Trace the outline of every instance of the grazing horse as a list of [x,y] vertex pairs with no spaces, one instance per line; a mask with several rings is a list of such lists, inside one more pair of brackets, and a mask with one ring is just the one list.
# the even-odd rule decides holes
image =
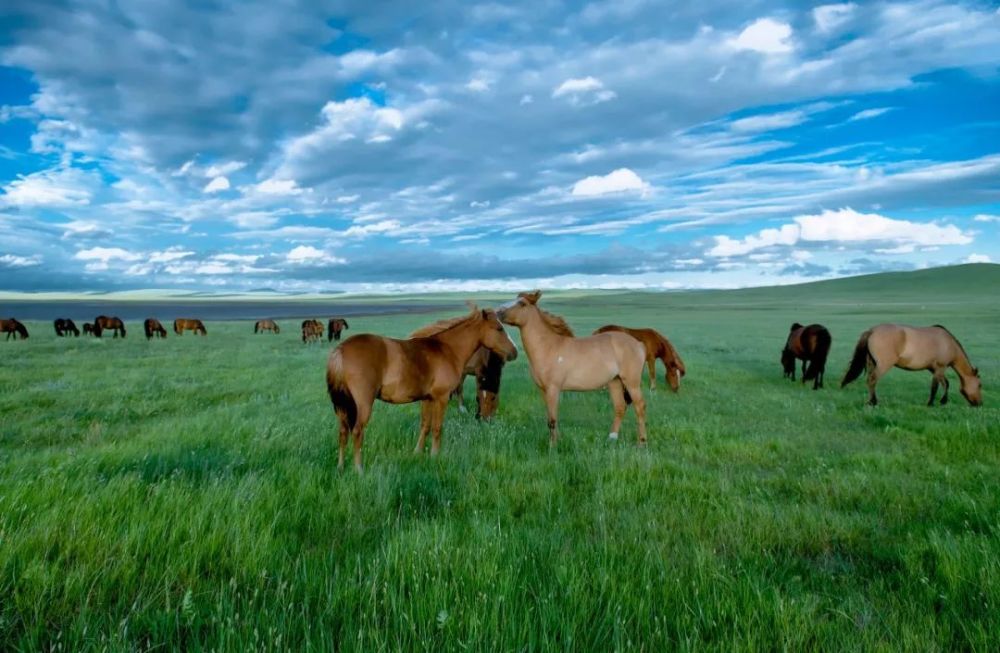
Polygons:
[[944,394],[939,402],[943,405],[947,403],[949,383],[945,374],[947,368],[952,367],[960,377],[961,393],[972,406],[982,406],[981,383],[978,370],[971,363],[961,344],[945,327],[938,325],[927,327],[914,327],[891,324],[880,324],[861,334],[849,367],[842,382],[841,388],[858,378],[866,368],[868,376],[869,405],[877,405],[876,387],[878,380],[894,367],[912,371],[929,370],[933,375],[928,406],[933,405],[939,385],[944,385]]
[[819,324],[814,324],[804,327],[796,322],[791,325],[788,338],[781,355],[781,362],[785,377],[795,381],[796,358],[802,360],[802,383],[813,380],[813,390],[823,387],[825,366],[832,342],[831,334],[825,327]]
[[21,322],[13,318],[7,319],[0,319],[0,333],[7,333],[6,340],[8,340],[13,336],[16,341],[19,335],[21,339],[27,339],[29,336],[27,329]]
[[543,311],[536,305],[542,293],[538,290],[528,293],[520,293],[516,299],[500,307],[497,312],[503,322],[520,328],[533,379],[543,394],[547,406],[550,446],[554,447],[558,439],[558,404],[562,390],[592,390],[607,386],[614,406],[614,418],[608,438],[616,439],[629,401],[633,402],[638,422],[638,443],[643,446],[646,442],[645,403],[641,389],[641,377],[647,352],[641,343],[626,333],[614,331],[577,339],[562,318]]
[[320,342],[323,336],[324,331],[322,323],[318,320],[312,319],[307,319],[302,322],[302,339],[303,343],[316,342]]
[[467,363],[463,372],[463,377],[458,386],[451,395],[457,398],[458,405],[460,412],[466,412],[463,394],[464,380],[466,376],[474,376],[476,383],[476,389],[477,407],[476,418],[489,421],[498,409],[499,401],[499,389],[502,372],[505,362],[503,358],[482,346]]
[[83,334],[85,335],[89,334],[92,335],[96,335],[95,329],[93,323],[83,323]]
[[126,335],[126,330],[123,321],[117,317],[111,317],[100,315],[95,318],[93,332],[95,336],[102,337],[104,330],[114,330],[113,338],[118,338],[119,334],[123,339]]
[[64,337],[71,333],[76,337],[79,337],[80,333],[79,329],[76,326],[72,319],[59,318],[54,321],[54,326],[57,337]]
[[655,389],[656,385],[655,363],[658,358],[662,361],[666,369],[665,377],[673,392],[678,392],[681,378],[687,373],[683,362],[668,339],[654,329],[648,328],[631,328],[615,325],[605,325],[596,330],[594,334],[616,331],[624,332],[641,342],[645,349],[646,363],[648,370],[651,389]]
[[157,318],[147,318],[143,324],[145,335],[147,340],[151,339],[155,336],[161,338],[167,338],[167,331]]
[[173,325],[173,329],[178,336],[182,335],[185,330],[189,330],[194,332],[203,336],[207,336],[207,331],[203,323],[200,319],[191,319],[179,318],[174,320]]
[[331,318],[328,322],[328,341],[336,340],[340,340],[342,331],[349,328],[347,321],[341,318]]
[[422,335],[408,339],[397,339],[369,334],[358,334],[347,339],[330,354],[327,369],[327,388],[339,421],[339,448],[338,467],[343,469],[345,450],[349,433],[353,434],[354,465],[360,472],[362,440],[376,398],[393,405],[421,401],[421,422],[416,451],[423,452],[428,431],[432,434],[431,456],[439,453],[442,427],[449,396],[461,379],[465,365],[480,347],[486,347],[508,361],[515,359],[518,351],[493,311],[474,308],[468,315],[441,321],[417,331]]
[[257,334],[265,331],[269,331],[274,334],[280,334],[280,326],[272,319],[265,319],[256,321],[254,328],[254,333]]

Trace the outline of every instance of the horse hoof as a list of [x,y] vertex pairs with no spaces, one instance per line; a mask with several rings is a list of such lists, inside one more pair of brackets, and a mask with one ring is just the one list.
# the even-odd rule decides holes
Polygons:
[[609,433],[608,438],[611,441],[617,441],[618,437],[618,433],[616,432],[613,432]]
[[645,448],[647,445],[647,441],[645,440],[639,440],[636,445],[640,448]]

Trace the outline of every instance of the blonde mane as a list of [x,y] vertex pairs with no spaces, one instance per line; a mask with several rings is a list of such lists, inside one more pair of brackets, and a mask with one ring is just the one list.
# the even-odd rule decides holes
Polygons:
[[562,317],[553,314],[539,308],[538,310],[546,326],[552,331],[560,335],[571,337],[575,337],[575,333]]
[[436,335],[470,320],[474,319],[478,317],[478,309],[473,309],[472,313],[457,317],[443,319],[429,325],[423,327],[411,333],[408,338],[417,338],[430,337]]

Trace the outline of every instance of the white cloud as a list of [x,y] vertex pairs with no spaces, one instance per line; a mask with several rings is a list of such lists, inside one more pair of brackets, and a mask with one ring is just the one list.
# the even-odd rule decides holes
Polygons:
[[964,259],[964,263],[991,263],[992,261],[991,257],[987,255],[973,253]]
[[573,78],[565,80],[552,91],[552,98],[566,97],[573,105],[582,105],[595,104],[611,100],[617,96],[615,92],[605,88],[603,82],[592,76],[581,78]]
[[979,214],[974,216],[973,220],[977,222],[986,222],[984,223],[993,222],[1000,222],[1000,216],[991,215],[985,214]]
[[848,3],[832,4],[815,7],[812,12],[813,18],[817,28],[820,32],[827,33],[834,31],[849,20],[853,14],[857,6],[852,2]]
[[121,248],[114,247],[110,248],[100,247],[96,247],[77,251],[73,258],[78,260],[89,261],[84,267],[90,271],[96,271],[107,270],[110,262],[115,260],[129,262],[139,261],[143,258],[141,255]]
[[177,247],[161,251],[155,251],[150,253],[146,256],[146,260],[151,263],[165,263],[186,258],[195,254],[195,252],[181,249]]
[[39,255],[27,256],[22,256],[9,254],[0,255],[0,267],[15,268],[20,268],[36,266],[41,264],[43,258]]
[[283,179],[269,178],[252,187],[256,192],[267,195],[297,195],[303,192],[302,188],[298,187],[297,182],[293,179]]
[[490,89],[490,82],[485,79],[476,77],[470,80],[465,86],[467,90],[478,93],[485,92]]
[[893,107],[881,107],[877,108],[866,109],[858,112],[850,117],[847,122],[852,122],[874,118],[880,116],[893,110]]
[[398,230],[403,226],[398,220],[380,220],[382,221],[364,224],[357,224],[353,225],[343,232],[343,236],[348,237],[366,237],[370,235],[393,232]]
[[534,99],[531,94],[523,94],[519,102],[521,106],[533,103]]
[[736,37],[729,41],[730,46],[739,50],[749,50],[767,54],[777,54],[790,52],[794,49],[791,40],[793,32],[791,26],[785,23],[768,18],[761,18],[749,25]]
[[213,178],[204,188],[202,192],[209,193],[218,192],[230,189],[230,184],[229,179],[223,176]]
[[731,130],[742,132],[755,132],[786,128],[798,125],[807,120],[806,112],[799,110],[762,115],[752,116],[735,120],[730,125]]
[[0,195],[0,205],[28,207],[71,208],[89,205],[92,196],[90,175],[78,169],[72,168],[57,168],[20,176],[3,188],[5,194]]
[[350,195],[339,196],[336,198],[336,202],[342,204],[347,204],[357,202],[360,198],[360,194],[354,194]]
[[627,168],[620,168],[604,176],[590,176],[576,182],[572,189],[572,195],[579,197],[592,197],[621,192],[639,192],[645,195],[650,189],[650,185],[639,177],[635,172]]
[[296,247],[288,252],[286,256],[286,259],[291,262],[301,262],[323,258],[327,255],[323,251],[313,247],[304,245]]
[[204,175],[209,178],[213,178],[228,175],[241,169],[246,166],[246,162],[242,161],[231,161],[226,163],[217,165],[213,165],[206,169]]
[[743,256],[760,249],[773,246],[792,246],[802,243],[835,243],[851,245],[889,243],[895,246],[875,251],[885,254],[910,253],[917,246],[959,245],[972,243],[972,238],[953,225],[941,225],[892,219],[878,214],[863,214],[846,207],[836,211],[827,210],[817,215],[805,215],[796,217],[792,223],[776,228],[768,228],[740,239],[734,239],[727,236],[715,236],[715,245],[706,252],[709,256],[718,257]]

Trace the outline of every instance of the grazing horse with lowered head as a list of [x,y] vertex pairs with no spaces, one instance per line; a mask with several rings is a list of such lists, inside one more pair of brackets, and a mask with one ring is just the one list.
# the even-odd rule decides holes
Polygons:
[[656,360],[660,358],[666,369],[665,377],[673,392],[678,392],[681,378],[687,373],[683,362],[668,339],[654,329],[648,328],[631,328],[615,325],[605,325],[596,330],[594,334],[616,331],[624,332],[641,342],[645,349],[646,358],[651,390],[656,388]]
[[338,468],[343,467],[348,434],[353,434],[355,468],[361,469],[361,450],[366,426],[370,418],[375,398],[394,405],[421,401],[421,420],[416,452],[423,452],[428,432],[432,434],[431,455],[436,455],[440,448],[442,427],[449,396],[462,378],[465,365],[480,347],[485,347],[509,361],[516,358],[517,350],[494,312],[473,307],[468,315],[441,321],[420,330],[421,336],[408,339],[397,339],[369,334],[358,334],[347,339],[330,354],[327,369],[327,388],[339,421],[339,445]]
[[152,337],[167,338],[167,332],[159,320],[155,318],[148,318],[143,322],[144,332],[147,340],[154,338]]
[[257,334],[265,331],[269,331],[274,334],[280,334],[280,326],[272,319],[265,319],[256,321],[254,328],[254,333]]
[[96,335],[95,329],[93,323],[83,323],[83,334],[85,335],[89,334],[92,335]]
[[302,339],[303,343],[316,342],[320,342],[324,332],[323,324],[318,320],[314,319],[307,319],[302,322]]
[[638,422],[638,443],[643,446],[646,442],[645,403],[641,389],[641,377],[647,352],[641,343],[627,333],[612,331],[578,339],[562,318],[543,311],[536,305],[542,293],[538,290],[528,293],[520,293],[516,299],[499,307],[498,314],[503,322],[519,328],[530,365],[532,378],[543,394],[547,406],[550,446],[555,446],[558,439],[558,405],[562,390],[592,390],[607,386],[614,406],[614,418],[608,438],[616,439],[629,401],[633,402]]
[[813,324],[804,327],[796,322],[791,325],[788,337],[781,355],[781,362],[785,377],[795,381],[796,358],[802,360],[802,383],[813,380],[813,390],[823,387],[825,366],[832,342],[832,337],[829,331],[823,326],[819,324]]
[[8,319],[0,319],[0,333],[6,333],[6,340],[9,340],[13,336],[15,340],[19,337],[22,339],[27,339],[29,334],[25,326],[20,322],[12,317]]
[[95,318],[93,331],[95,336],[102,337],[104,330],[112,330],[114,333],[113,337],[118,339],[119,335],[123,338],[126,336],[126,330],[123,321],[117,317],[111,317],[100,315]]
[[498,409],[499,401],[499,387],[505,360],[485,347],[481,347],[468,361],[463,372],[463,377],[458,386],[451,395],[457,398],[458,406],[461,412],[466,412],[463,394],[465,376],[474,376],[476,384],[476,393],[477,405],[476,418],[489,421]]
[[79,337],[80,333],[72,319],[65,318],[59,318],[54,321],[54,326],[55,332],[58,337],[64,337],[72,333],[75,337]]
[[853,357],[841,385],[843,387],[855,380],[866,370],[870,405],[877,405],[876,387],[878,380],[894,367],[912,371],[929,370],[933,375],[928,406],[933,405],[939,385],[944,385],[944,394],[939,402],[943,405],[947,403],[949,383],[945,374],[948,366],[955,370],[961,381],[961,393],[972,406],[982,406],[981,382],[978,369],[972,365],[963,347],[953,335],[943,326],[919,327],[891,324],[880,324],[862,333],[856,346]]
[[183,335],[184,330],[189,330],[195,333],[203,336],[207,336],[207,331],[203,323],[200,319],[178,318],[173,321],[173,329],[178,336]]
[[328,341],[336,340],[340,340],[342,331],[347,330],[349,326],[346,320],[341,318],[331,318],[328,322]]

